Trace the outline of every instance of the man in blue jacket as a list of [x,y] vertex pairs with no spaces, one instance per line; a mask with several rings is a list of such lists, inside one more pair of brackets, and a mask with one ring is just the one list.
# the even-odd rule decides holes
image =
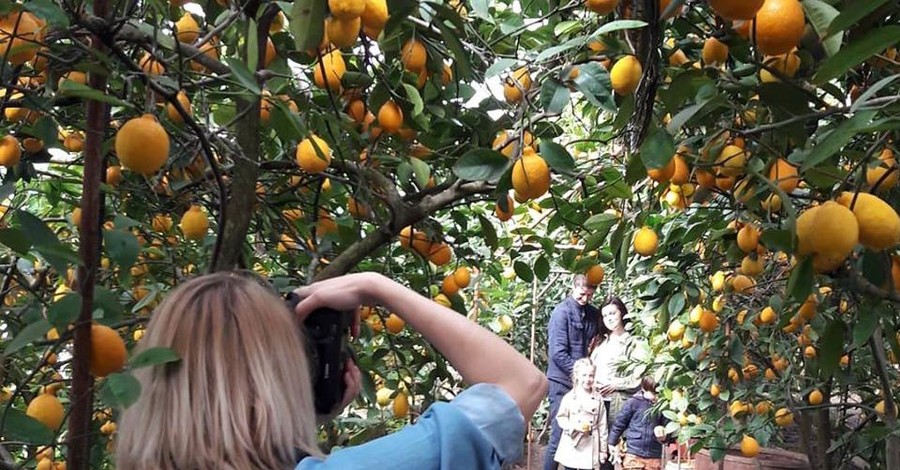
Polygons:
[[549,396],[550,406],[548,419],[550,420],[551,430],[550,440],[544,458],[544,470],[556,470],[557,466],[554,458],[562,432],[556,421],[556,415],[562,398],[572,387],[571,378],[573,365],[576,360],[588,356],[587,348],[597,329],[598,310],[594,306],[589,305],[597,286],[590,285],[584,275],[576,275],[573,280],[573,289],[572,294],[555,307],[552,313],[548,329],[548,363],[547,376],[549,380]]

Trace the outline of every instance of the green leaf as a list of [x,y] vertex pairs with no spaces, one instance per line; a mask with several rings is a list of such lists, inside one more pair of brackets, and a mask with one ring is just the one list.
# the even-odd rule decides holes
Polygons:
[[20,254],[26,254],[31,247],[31,242],[24,232],[16,228],[2,228],[0,231],[0,242],[14,251]]
[[548,78],[542,83],[540,94],[540,99],[542,107],[547,114],[557,114],[561,113],[569,102],[570,94],[569,90],[563,83],[556,79],[552,78]]
[[587,219],[584,223],[584,228],[590,231],[597,231],[604,230],[608,231],[615,224],[618,219],[614,214],[604,213],[596,214]]
[[608,71],[597,63],[591,62],[579,66],[579,74],[574,80],[575,87],[581,92],[586,99],[596,106],[600,107],[608,111],[615,111],[615,101],[610,93],[611,87],[610,80]]
[[876,252],[866,249],[863,253],[861,270],[864,278],[874,285],[878,286],[882,286],[887,280],[891,278],[891,261],[889,256],[883,252]]
[[30,213],[22,210],[17,210],[15,213],[16,220],[21,224],[23,231],[26,232],[34,245],[44,245],[59,244],[59,240],[57,237],[42,220]]
[[69,265],[76,265],[80,264],[81,260],[77,253],[60,243],[49,245],[38,245],[32,248],[50,263],[58,272],[62,273],[67,271]]
[[460,34],[455,34],[447,25],[442,22],[434,22],[438,27],[442,33],[442,37],[450,51],[453,58],[453,67],[456,72],[455,76],[462,80],[467,80],[472,78],[474,73],[465,48],[459,38]]
[[684,294],[681,292],[675,292],[669,299],[668,305],[668,309],[669,313],[673,316],[677,316],[681,314],[684,309],[686,304],[686,300]]
[[879,325],[880,314],[880,310],[874,309],[860,309],[853,326],[853,341],[850,349],[858,348],[866,343]]
[[255,78],[253,73],[248,69],[246,64],[238,58],[231,57],[224,60],[231,70],[232,74],[241,86],[255,96],[260,96],[262,92],[256,79]]
[[16,337],[9,342],[3,352],[3,356],[7,357],[35,341],[42,338],[51,328],[50,323],[43,319],[39,319],[23,328]]
[[[821,0],[804,0],[802,3],[807,18],[820,37],[825,37],[829,31],[829,27],[832,22],[840,13],[837,9]],[[828,56],[834,56],[839,50],[841,46],[843,38],[843,34],[835,34],[823,40],[822,44]]]
[[793,239],[793,232],[789,230],[767,230],[762,233],[761,240],[766,248],[771,251],[776,251],[791,252],[791,250]]
[[481,231],[486,245],[492,249],[492,250],[496,250],[499,246],[496,231],[492,223],[487,218],[480,214],[478,214],[478,218],[481,226]]
[[85,85],[70,80],[66,80],[59,86],[59,91],[62,96],[76,97],[86,100],[91,100],[116,106],[119,106],[134,110],[134,106],[128,102]]
[[519,278],[527,282],[532,282],[534,278],[533,273],[530,267],[525,263],[520,260],[515,261],[513,266],[514,270]]
[[78,317],[81,307],[82,298],[80,294],[76,292],[71,292],[49,306],[47,316],[50,323],[59,331],[65,331],[69,325],[73,324]]
[[417,184],[420,188],[425,188],[431,175],[431,170],[428,164],[418,158],[410,157],[410,161]]
[[410,84],[404,83],[403,87],[406,93],[407,98],[413,106],[412,116],[413,118],[421,114],[424,109],[424,105],[421,97],[416,87]]
[[308,135],[298,116],[290,110],[286,104],[280,100],[276,100],[275,105],[272,111],[272,116],[268,124],[276,130],[276,132],[282,139],[292,141],[298,141]]
[[840,358],[843,354],[845,330],[846,327],[843,321],[837,319],[830,322],[822,336],[820,338],[818,343],[821,347],[820,362],[820,366],[824,373],[830,376],[834,373],[838,366]]
[[596,249],[603,245],[607,238],[610,228],[611,230],[612,224],[604,229],[602,228],[588,235],[585,241],[585,251],[591,251]]
[[129,363],[132,369],[180,361],[181,359],[179,355],[172,349],[164,347],[153,347],[143,351],[129,361]]
[[804,301],[812,290],[814,281],[814,276],[811,258],[805,258],[794,266],[787,284],[786,289],[791,298],[799,302]]
[[729,357],[733,362],[738,363],[742,363],[743,361],[745,349],[743,343],[738,335],[732,335],[728,346],[729,350]]
[[510,160],[497,151],[485,148],[477,148],[467,152],[459,158],[453,167],[453,171],[456,176],[461,179],[471,181],[482,181],[495,182],[500,178],[510,165]]
[[34,13],[54,29],[63,29],[68,28],[70,24],[68,14],[51,0],[30,0],[22,5],[25,9]]
[[326,8],[327,2],[319,0],[295,0],[289,16],[290,19],[289,24],[291,33],[293,34],[296,45],[296,49],[300,51],[305,51],[317,48],[322,41],[324,33],[324,22],[326,14]]
[[843,31],[847,29],[889,1],[890,0],[870,0],[863,2],[855,3],[850,7],[846,8],[835,18],[830,23],[827,34],[830,35]]
[[125,216],[120,214],[117,214],[114,219],[113,222],[114,227],[118,229],[127,229],[132,227],[136,227],[142,225],[142,223],[138,221]]
[[489,4],[488,0],[472,0],[471,3],[473,9],[473,13],[478,17],[487,20],[492,20],[492,17],[489,12]]
[[58,145],[59,130],[55,120],[47,116],[42,116],[32,125],[28,131],[30,134],[42,140],[46,147],[53,147]]
[[220,126],[224,126],[232,122],[236,115],[236,106],[232,103],[219,103],[212,107],[212,114],[214,122]]
[[822,63],[813,78],[814,84],[821,84],[844,75],[848,71],[869,58],[894,44],[900,35],[900,26],[892,25],[871,30],[862,38],[855,39],[833,56]]
[[576,165],[574,160],[567,150],[563,146],[548,139],[542,139],[540,142],[540,154],[552,169],[560,173],[568,175],[573,175],[576,170]]
[[109,256],[114,261],[119,265],[121,269],[130,269],[132,265],[136,262],[140,250],[140,246],[135,235],[128,231],[118,230],[103,230],[104,245]]
[[[259,65],[259,36],[256,34],[247,34],[246,39],[247,65],[248,71],[255,71],[261,68]],[[252,18],[246,18],[248,31],[256,31],[258,26],[256,20]]]
[[647,22],[636,20],[618,20],[606,23],[601,26],[590,35],[592,38],[596,38],[604,34],[614,31],[626,29],[635,29],[647,26]]
[[580,36],[569,40],[564,43],[549,47],[540,52],[537,57],[535,57],[534,62],[542,62],[554,56],[575,48],[582,48],[588,43],[588,38],[584,36]]
[[507,70],[517,63],[517,59],[507,58],[500,58],[491,64],[486,71],[484,77],[485,79],[493,77],[499,75]]
[[534,268],[534,273],[540,281],[545,281],[550,273],[550,263],[544,255],[542,255],[535,261]]
[[1,435],[5,441],[17,441],[30,444],[41,445],[51,444],[54,440],[54,431],[39,421],[29,416],[24,412],[16,408],[10,407],[5,407],[6,411],[3,415],[2,421],[4,424]]
[[851,112],[855,112],[866,105],[869,99],[873,97],[883,88],[900,77],[900,74],[896,74],[884,78],[880,80],[872,86],[867,87],[865,92],[861,94],[859,98],[851,105]]
[[95,286],[94,291],[94,297],[93,308],[102,310],[103,314],[101,319],[103,324],[110,324],[120,320],[124,312],[124,309],[117,295],[112,291],[100,286]]
[[663,129],[655,128],[640,146],[640,156],[645,168],[650,169],[664,168],[672,159],[675,153],[675,143],[673,137]]
[[129,373],[112,373],[104,381],[99,393],[101,400],[108,406],[119,409],[124,409],[136,402],[140,395],[141,391],[141,387],[140,383],[134,376]]
[[803,172],[821,163],[840,151],[854,136],[858,134],[859,130],[869,124],[870,120],[874,115],[874,111],[858,112],[852,117],[842,122],[833,130],[824,136],[821,141],[812,146],[809,152],[799,153],[792,154],[788,159],[793,163],[800,163],[801,167],[800,171]]

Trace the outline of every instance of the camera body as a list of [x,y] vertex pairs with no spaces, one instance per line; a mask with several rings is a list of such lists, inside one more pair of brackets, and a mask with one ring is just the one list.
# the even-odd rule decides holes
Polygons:
[[[345,387],[343,378],[346,360],[353,357],[352,350],[349,345],[349,330],[352,320],[351,313],[338,311],[328,308],[319,308],[312,312],[304,321],[304,328],[306,335],[310,373],[313,385],[315,412],[321,415],[329,414],[343,398]],[[295,293],[291,293],[285,299],[288,307],[292,312],[301,299]]]

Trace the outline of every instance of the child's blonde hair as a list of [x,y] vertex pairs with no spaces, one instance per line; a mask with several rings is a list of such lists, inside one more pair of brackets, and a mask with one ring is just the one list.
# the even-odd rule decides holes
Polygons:
[[582,369],[590,369],[593,374],[594,366],[588,357],[577,359],[573,365],[572,376],[572,380],[573,384],[575,383],[579,373]]
[[307,357],[300,323],[277,295],[254,279],[234,273],[217,273],[196,278],[174,289],[155,311],[137,352],[154,347],[172,348],[179,356],[181,361],[142,368],[134,371],[142,386],[139,400],[125,411],[121,420],[116,452],[117,467],[123,469],[286,469],[295,467],[302,454],[321,455],[317,447],[316,422]]

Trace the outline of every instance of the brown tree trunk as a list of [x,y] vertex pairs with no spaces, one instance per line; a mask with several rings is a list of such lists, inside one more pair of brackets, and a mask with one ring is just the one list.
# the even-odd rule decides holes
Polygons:
[[[878,326],[868,341],[873,354],[877,374],[882,387],[882,394],[885,406],[885,412],[882,417],[887,425],[888,429],[897,429],[898,421],[896,416],[897,404],[894,398],[888,372],[889,367],[883,340],[882,326]],[[885,463],[887,469],[900,469],[900,438],[894,433],[887,437],[885,452],[886,456]]]
[[[104,165],[102,149],[106,130],[109,126],[108,105],[99,101],[87,100],[86,105],[87,130],[84,149],[83,189],[81,207],[82,212],[79,253],[82,264],[78,268],[78,288],[82,298],[81,308],[74,330],[72,370],[73,374],[70,396],[71,403],[68,425],[68,447],[67,468],[74,470],[87,470],[90,466],[91,433],[90,429],[93,400],[93,379],[89,370],[89,359],[91,352],[91,324],[93,308],[94,287],[97,267],[99,263],[101,242],[100,234],[103,200],[103,195],[100,189],[103,181]],[[89,73],[89,85],[94,89],[102,92],[106,89],[107,79],[105,73],[93,73]],[[108,14],[108,0],[94,0],[94,15],[104,20]],[[95,35],[91,39],[92,47],[101,52],[106,50],[101,39]]]
[[641,13],[640,17],[649,25],[636,31],[636,39],[633,44],[635,55],[642,65],[643,75],[637,89],[634,94],[634,112],[628,126],[628,146],[632,152],[637,151],[646,136],[650,126],[653,113],[653,109],[660,78],[660,49],[662,42],[662,35],[660,25],[659,0],[642,0],[639,6],[635,0],[636,7],[640,8]]
[[[237,99],[237,114],[243,117],[237,122],[237,140],[240,148],[241,156],[235,159],[231,181],[226,193],[219,196],[226,199],[225,212],[220,214],[217,238],[210,267],[211,272],[232,270],[246,265],[243,255],[248,231],[256,200],[256,186],[258,175],[258,163],[260,159],[259,137],[260,125],[260,97],[256,95],[253,99],[241,98]],[[259,23],[255,31],[247,28],[247,37],[252,34],[257,36],[259,48],[256,52],[258,58],[256,68],[257,72],[262,66],[270,19]],[[243,60],[248,63],[249,52],[246,45],[243,52]]]

